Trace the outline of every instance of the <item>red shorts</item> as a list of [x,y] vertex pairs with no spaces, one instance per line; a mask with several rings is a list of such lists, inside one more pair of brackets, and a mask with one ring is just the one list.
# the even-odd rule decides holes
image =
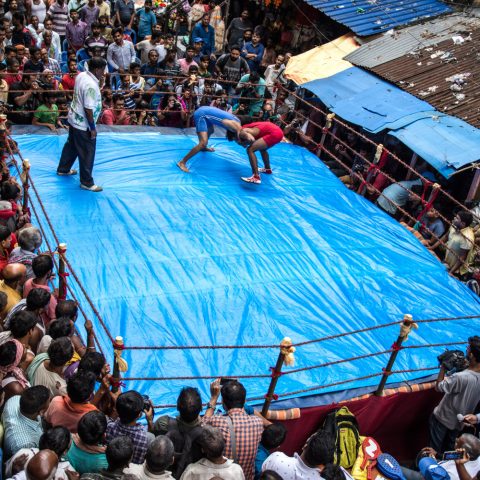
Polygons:
[[242,128],[255,128],[259,130],[259,134],[256,139],[263,139],[269,148],[281,142],[283,138],[283,131],[276,125],[270,122],[255,122],[243,126]]

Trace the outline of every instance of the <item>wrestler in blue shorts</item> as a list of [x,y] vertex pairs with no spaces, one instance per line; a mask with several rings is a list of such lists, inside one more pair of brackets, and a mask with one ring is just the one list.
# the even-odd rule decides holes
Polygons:
[[190,172],[186,165],[187,161],[189,160],[200,151],[213,151],[213,149],[207,147],[209,138],[214,131],[215,126],[223,128],[233,133],[238,134],[241,130],[241,122],[236,116],[217,108],[208,106],[204,106],[196,110],[193,116],[195,126],[199,141],[197,145],[191,149],[188,153],[177,165],[183,172]]

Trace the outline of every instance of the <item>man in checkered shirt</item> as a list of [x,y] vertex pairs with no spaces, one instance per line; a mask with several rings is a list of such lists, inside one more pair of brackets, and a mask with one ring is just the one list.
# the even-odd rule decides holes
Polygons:
[[[235,380],[229,381],[220,387],[220,379],[216,379],[211,385],[211,397],[204,417],[203,422],[219,429],[222,433],[226,443],[225,451],[224,455],[233,460],[241,466],[244,472],[246,480],[254,480],[254,462],[264,427],[264,422],[257,416],[247,414],[244,409],[246,397],[246,391],[243,385],[239,382]],[[215,407],[221,392],[223,406],[227,413],[224,415],[214,415],[215,408]],[[232,429],[234,433],[234,441],[232,441]]]

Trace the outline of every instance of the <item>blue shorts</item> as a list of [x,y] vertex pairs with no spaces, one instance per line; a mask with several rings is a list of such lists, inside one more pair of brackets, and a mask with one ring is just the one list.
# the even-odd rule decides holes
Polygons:
[[213,133],[215,125],[224,129],[225,127],[222,122],[224,120],[231,120],[236,121],[240,124],[240,120],[235,116],[229,113],[217,108],[208,106],[204,106],[196,110],[193,116],[194,122],[196,129],[197,133],[207,132],[210,136]]

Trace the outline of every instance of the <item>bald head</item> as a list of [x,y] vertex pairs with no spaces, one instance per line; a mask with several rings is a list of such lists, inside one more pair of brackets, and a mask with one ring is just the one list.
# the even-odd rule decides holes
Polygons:
[[31,458],[26,468],[26,476],[27,480],[49,480],[53,478],[56,472],[58,465],[58,458],[55,452],[51,450],[41,450]]
[[470,460],[476,460],[480,455],[480,441],[476,436],[467,433],[460,436],[456,441],[455,448],[462,448],[466,451],[469,456]]
[[11,286],[14,284],[17,284],[25,278],[26,274],[26,266],[22,264],[18,263],[14,263],[12,264],[8,264],[2,271],[2,275],[6,283]]

